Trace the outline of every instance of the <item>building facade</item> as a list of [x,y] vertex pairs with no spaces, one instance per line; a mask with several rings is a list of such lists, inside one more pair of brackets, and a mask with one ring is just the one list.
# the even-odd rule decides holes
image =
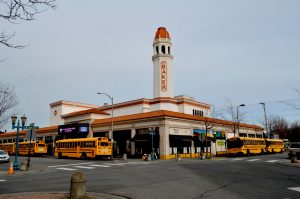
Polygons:
[[[149,99],[143,98],[119,103],[100,106],[62,100],[50,104],[50,122],[49,127],[42,128],[37,131],[37,137],[45,140],[55,146],[54,142],[58,139],[77,137],[93,137],[106,136],[113,140],[113,145],[114,157],[121,157],[124,153],[129,157],[141,157],[144,153],[148,154],[154,151],[158,158],[163,159],[170,159],[178,157],[179,153],[183,157],[190,158],[199,157],[201,153],[208,151],[214,154],[223,153],[226,151],[225,144],[225,139],[233,136],[232,127],[237,125],[236,123],[211,117],[211,105],[197,101],[193,97],[182,95],[174,96],[173,77],[173,65],[172,44],[170,35],[165,27],[161,27],[156,31],[153,43],[153,98]],[[238,132],[242,135],[252,137],[263,137],[263,128],[253,125],[240,123]],[[1,142],[9,142],[15,139],[15,132],[0,135]],[[26,133],[21,132],[21,136]]]

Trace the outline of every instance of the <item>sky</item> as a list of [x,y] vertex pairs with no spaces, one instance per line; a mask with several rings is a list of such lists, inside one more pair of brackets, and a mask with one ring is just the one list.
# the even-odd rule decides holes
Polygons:
[[[292,89],[300,89],[300,11],[299,13],[300,1],[294,0],[258,0],[240,1],[236,0],[184,1],[160,1],[156,0],[148,1],[119,0],[103,1],[96,0],[84,1],[74,0],[58,0],[56,10],[49,10],[36,16],[34,21],[13,24],[0,20],[0,30],[9,33],[17,32],[12,42],[29,46],[20,50],[0,46],[0,57],[6,60],[0,63],[0,81],[15,87],[19,103],[16,109],[19,113],[27,115],[29,123],[33,122],[40,127],[49,126],[50,112],[50,103],[63,100],[100,105],[111,102],[106,96],[97,95],[96,92],[104,92],[112,96],[115,103],[142,98],[152,98],[152,52],[152,44],[157,27],[166,27],[172,38],[174,59],[173,63],[174,89],[175,96],[183,94],[194,97],[195,100],[213,105],[218,109],[223,109],[229,99],[233,105],[246,104],[238,110],[246,115],[245,122],[260,125],[264,117],[263,109],[259,102],[265,102],[268,117],[281,116],[292,122],[300,119],[300,111],[290,107],[286,103],[300,104],[300,94]],[[9,124],[2,129],[11,130]]]

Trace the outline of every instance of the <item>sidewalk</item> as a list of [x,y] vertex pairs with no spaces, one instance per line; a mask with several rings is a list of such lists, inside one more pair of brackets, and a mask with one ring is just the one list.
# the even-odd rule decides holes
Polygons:
[[288,166],[296,167],[300,168],[300,160],[297,160],[297,163],[291,163],[291,160],[289,159],[283,159],[277,163]]

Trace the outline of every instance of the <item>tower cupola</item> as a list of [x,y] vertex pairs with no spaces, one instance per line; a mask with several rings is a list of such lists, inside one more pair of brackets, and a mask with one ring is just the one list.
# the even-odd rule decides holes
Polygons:
[[173,78],[172,65],[173,57],[171,53],[172,44],[170,35],[166,28],[164,27],[159,27],[155,33],[155,37],[153,43],[153,54],[152,58],[153,64],[153,96],[154,98],[161,97],[169,97],[173,98],[174,97],[173,86]]

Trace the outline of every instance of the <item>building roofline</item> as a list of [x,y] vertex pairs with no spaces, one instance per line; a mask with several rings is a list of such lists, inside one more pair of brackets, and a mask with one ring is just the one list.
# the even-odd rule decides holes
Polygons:
[[56,102],[50,103],[50,107],[54,107],[60,105],[65,105],[78,106],[88,108],[95,108],[99,106],[95,105],[94,105],[82,103],[69,101],[63,100],[61,100]]
[[70,118],[70,117],[83,115],[95,113],[93,114],[111,115],[103,111],[96,108],[92,108],[94,109],[91,109],[79,111],[74,112],[66,114],[61,116],[63,118]]
[[[184,119],[198,121],[208,122],[212,122],[218,124],[226,125],[230,125],[234,124],[234,122],[218,119],[206,117],[196,116],[188,114],[181,113],[170,111],[164,110],[160,110],[158,111],[154,111],[145,113],[141,113],[129,115],[114,117],[113,119],[114,123],[135,120],[151,118],[160,117],[170,117]],[[94,127],[98,125],[105,124],[110,124],[111,122],[111,118],[106,118],[104,119],[97,119],[91,124],[93,128]],[[263,130],[263,128],[259,126],[250,124],[240,123],[239,126],[242,127],[255,129],[259,130]]]

